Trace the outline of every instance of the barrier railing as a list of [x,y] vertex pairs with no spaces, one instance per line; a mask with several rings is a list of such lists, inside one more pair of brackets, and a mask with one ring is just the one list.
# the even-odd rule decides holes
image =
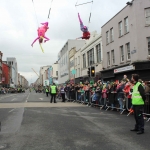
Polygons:
[[[83,104],[87,104],[87,106],[91,107],[96,106],[100,108],[100,110],[104,109],[106,111],[110,110],[108,109],[113,109],[120,110],[120,114],[122,114],[126,111],[128,111],[127,117],[128,116],[133,113],[134,113],[132,109],[132,105],[129,103],[131,103],[131,99],[128,99],[126,96],[123,100],[123,106],[124,107],[120,108],[119,103],[117,99],[116,100],[113,105],[111,104],[109,99],[107,97],[106,102],[106,104],[104,101],[101,95],[100,95],[98,100],[93,100],[93,96],[95,96],[90,93],[91,92],[87,92],[83,91],[85,92],[80,93],[82,92],[77,92],[75,93],[76,97],[75,95],[75,100],[72,101],[75,102],[79,103],[83,105]],[[148,123],[149,120],[150,122],[150,94],[146,94],[146,99],[144,107],[144,111],[143,115],[144,115]]]

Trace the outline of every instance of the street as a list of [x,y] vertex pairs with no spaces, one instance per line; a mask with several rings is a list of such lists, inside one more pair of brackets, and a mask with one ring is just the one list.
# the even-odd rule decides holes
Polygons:
[[61,100],[57,100],[57,104],[49,103],[50,97],[46,97],[46,94],[40,93],[30,92],[32,93],[26,92],[27,93],[11,94],[5,95],[1,95],[0,102],[0,119],[1,123],[0,142],[0,149],[15,150],[86,150],[142,150],[149,150],[150,145],[148,141],[150,134],[150,122],[145,123],[145,133],[141,135],[137,135],[136,132],[131,132],[130,129],[134,127],[135,122],[132,115],[127,118],[126,114],[121,115],[117,112],[113,111],[109,111],[99,110],[98,108],[88,107],[84,105],[69,102],[61,103]]

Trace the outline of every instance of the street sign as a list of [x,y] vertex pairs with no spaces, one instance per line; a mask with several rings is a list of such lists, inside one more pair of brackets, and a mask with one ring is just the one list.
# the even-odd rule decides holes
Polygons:
[[42,85],[46,86],[49,86],[49,80],[44,80],[44,84]]
[[76,70],[74,69],[71,71],[73,75],[76,74]]

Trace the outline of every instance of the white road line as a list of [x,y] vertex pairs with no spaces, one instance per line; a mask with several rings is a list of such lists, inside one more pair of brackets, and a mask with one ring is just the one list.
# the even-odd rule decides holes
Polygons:
[[13,96],[14,96],[18,94],[14,94],[12,95],[0,97],[0,100]]
[[16,109],[13,109],[9,111],[9,113],[15,110]]
[[30,95],[30,93],[29,93],[26,99],[26,103]]
[[14,98],[10,101],[13,101],[17,99],[18,98]]
[[29,92],[27,99],[28,99],[30,94]]

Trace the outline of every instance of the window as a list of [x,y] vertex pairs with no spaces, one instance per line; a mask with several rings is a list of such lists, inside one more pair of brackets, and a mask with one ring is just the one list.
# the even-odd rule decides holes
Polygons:
[[97,63],[101,62],[101,44],[97,44],[99,45],[96,45],[96,49],[97,59]]
[[56,71],[56,76],[58,76],[58,71]]
[[83,54],[83,68],[86,68],[86,56],[87,55]]
[[78,69],[78,77],[80,77],[80,69]]
[[94,64],[94,48],[91,49],[91,50],[87,52],[88,57],[87,55],[88,59],[88,66],[92,66],[90,65]]
[[128,17],[127,16],[124,20],[124,25],[125,33],[128,33],[129,31],[128,21]]
[[110,31],[110,42],[113,42],[114,41],[113,32],[113,28],[111,28]]
[[122,20],[119,24],[119,37],[121,37],[123,33],[122,32]]
[[109,44],[109,31],[107,31],[106,34],[106,44]]
[[148,55],[150,55],[150,37],[147,38],[148,42]]
[[150,8],[146,8],[145,11],[146,23],[146,25],[150,25]]
[[78,66],[80,63],[80,56],[78,56]]
[[109,67],[110,65],[110,52],[107,52],[107,63]]
[[114,50],[111,51],[111,56],[112,64],[115,64],[115,57]]
[[124,53],[123,46],[120,47],[121,57],[121,62],[124,62]]
[[71,61],[70,62],[70,68],[74,66],[74,60],[73,60]]
[[130,43],[128,43],[126,44],[127,56],[127,60],[130,60],[131,59],[130,48]]

